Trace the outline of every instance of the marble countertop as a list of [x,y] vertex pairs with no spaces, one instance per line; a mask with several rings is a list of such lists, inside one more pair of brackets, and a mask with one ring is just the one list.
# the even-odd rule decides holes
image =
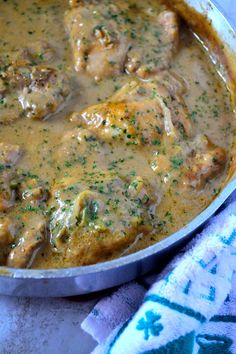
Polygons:
[[[61,354],[87,354],[94,348],[95,344],[91,337],[81,330],[80,325],[83,320],[94,306],[99,297],[94,295],[89,295],[82,297],[76,297],[61,299],[18,298],[13,298],[0,296],[0,307],[1,311],[0,322],[0,354],[52,354],[56,353]],[[231,19],[236,23],[236,0],[214,0],[214,2],[219,4],[224,9]]]
[[91,310],[97,300],[94,296],[92,299],[71,297],[73,298],[58,299],[22,298],[0,296],[0,354],[89,354],[96,344],[91,337],[81,330],[80,325],[83,320]]

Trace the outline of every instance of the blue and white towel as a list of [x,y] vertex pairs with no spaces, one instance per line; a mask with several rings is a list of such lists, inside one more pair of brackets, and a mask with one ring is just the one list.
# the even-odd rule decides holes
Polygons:
[[236,354],[236,274],[236,213],[236,200],[231,202],[218,216],[212,218],[208,226],[167,267],[161,274],[147,277],[143,279],[142,283],[133,282],[121,287],[110,296],[100,300],[82,324],[82,328],[91,335],[99,343],[92,354],[190,354],[194,353],[203,354]]

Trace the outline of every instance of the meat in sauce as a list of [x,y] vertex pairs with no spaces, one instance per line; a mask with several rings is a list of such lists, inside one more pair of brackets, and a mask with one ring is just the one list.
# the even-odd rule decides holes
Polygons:
[[185,225],[207,206],[219,192],[230,166],[230,152],[233,136],[232,122],[235,118],[229,92],[201,44],[173,10],[167,7],[163,1],[119,0],[58,1],[54,0],[0,2],[0,256],[1,265],[23,268],[57,268],[92,264],[134,252],[157,242]]

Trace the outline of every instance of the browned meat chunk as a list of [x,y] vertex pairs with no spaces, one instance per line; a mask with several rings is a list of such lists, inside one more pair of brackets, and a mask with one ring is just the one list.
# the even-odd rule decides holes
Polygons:
[[1,247],[11,244],[14,240],[15,228],[13,224],[10,220],[10,219],[6,217],[2,220],[0,220],[0,243]]
[[13,121],[21,116],[25,116],[31,118],[42,119],[55,112],[61,107],[69,93],[69,80],[66,74],[59,69],[58,59],[52,48],[43,42],[42,45],[37,44],[19,51],[0,55],[0,98],[1,102],[0,113],[0,122],[5,123]]
[[[124,70],[124,64],[130,43],[128,37],[119,31],[119,26],[117,22],[113,20],[106,20],[103,15],[112,8],[116,13],[120,9],[115,5],[109,5],[106,7],[102,4],[86,4],[86,6],[82,5],[80,7],[71,9],[66,16],[66,25],[69,33],[73,51],[75,63],[75,69],[78,71],[85,70],[98,81],[104,77],[117,74]],[[93,10],[97,12],[97,17],[93,15]],[[100,24],[102,20],[102,25]]]
[[54,113],[61,107],[69,93],[69,89],[68,82],[64,75],[59,73],[56,68],[46,67],[40,67],[36,68],[33,68],[31,75],[32,80],[29,86],[23,89],[21,95],[19,95],[19,99],[24,113],[27,117],[31,118],[40,119],[47,118],[50,114]]
[[39,216],[35,218],[31,218],[29,228],[24,233],[13,250],[10,253],[7,260],[7,266],[15,268],[21,268],[30,267],[39,250],[41,249],[44,244],[46,240],[46,223],[43,217]]
[[109,258],[115,252],[121,252],[125,250],[128,245],[135,241],[136,237],[150,233],[154,228],[155,223],[153,214],[157,205],[157,190],[140,176],[130,180],[101,172],[92,177],[91,181],[87,181],[88,185],[73,178],[65,179],[55,186],[51,205],[53,212],[51,218],[50,228],[51,242],[55,251],[64,255],[66,262],[71,265],[82,264],[89,264]]
[[[172,57],[178,45],[178,24],[176,14],[170,11],[165,11],[159,14],[154,10],[147,12],[136,4],[132,12],[129,11],[129,4],[123,0],[118,3],[102,3],[98,1],[81,2],[77,1],[71,1],[71,8],[66,15],[65,19],[67,30],[69,34],[73,52],[76,70],[80,72],[84,70],[96,80],[102,79],[105,77],[118,74],[126,70],[129,74],[135,72],[142,78],[150,75],[169,67],[171,62]],[[140,16],[144,17],[146,26],[140,20]]]
[[207,137],[200,135],[186,142],[183,142],[179,145],[174,145],[168,149],[168,154],[165,155],[160,153],[151,161],[151,168],[162,178],[163,182],[167,185],[173,181],[181,181],[181,185],[185,185],[187,187],[191,187],[195,189],[200,189],[204,188],[205,184],[220,174],[225,168],[227,160],[227,155],[224,149],[211,143]]
[[0,143],[0,211],[5,211],[13,206],[15,202],[15,190],[12,185],[15,177],[15,171],[14,166],[19,158],[21,153],[19,145],[15,145],[4,143]]
[[224,169],[226,165],[227,159],[227,155],[224,149],[211,143],[207,137],[199,137],[197,143],[197,147],[192,149],[191,153],[187,160],[187,170],[184,182],[185,184],[194,188],[203,188],[206,183],[210,180],[218,176]]
[[8,217],[4,217],[4,219],[1,219],[0,222],[0,264],[4,264],[9,253],[11,249],[11,246],[14,241],[15,238],[16,228],[14,224],[12,222]]
[[3,171],[0,176],[0,212],[3,212],[14,206],[15,202],[15,198],[16,192],[15,194],[15,189],[11,187],[11,182],[14,180],[15,174],[14,172]]
[[126,85],[106,102],[87,108],[80,114],[76,114],[81,122],[85,126],[102,140],[107,141],[122,140],[129,144],[141,144],[158,145],[163,136],[172,137],[176,137],[180,134],[191,135],[191,124],[188,115],[188,110],[181,96],[171,94],[166,87],[159,82],[145,83],[132,81]]
[[145,46],[142,44],[134,43],[128,53],[126,65],[125,65],[127,72],[131,73],[136,72],[139,77],[145,78],[151,74],[153,75],[161,70],[169,68],[174,54],[177,50],[179,38],[178,23],[177,17],[175,13],[171,11],[163,11],[152,24],[150,39],[152,43],[152,46],[147,53]]

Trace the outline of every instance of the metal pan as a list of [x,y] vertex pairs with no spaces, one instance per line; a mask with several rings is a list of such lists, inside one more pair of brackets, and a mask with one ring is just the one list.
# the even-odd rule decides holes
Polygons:
[[[192,235],[203,226],[206,222],[222,205],[225,201],[236,189],[236,177],[233,177],[226,185],[222,191],[210,205],[192,221],[180,230],[154,245],[133,254],[114,260],[94,265],[64,269],[46,270],[14,269],[2,267],[0,271],[0,294],[16,296],[48,297],[49,296],[67,296],[83,294],[97,291],[124,283],[150,271],[155,268],[157,271],[161,257],[166,257],[169,253],[189,240]],[[236,38],[233,21],[228,21],[220,7],[211,1],[207,0],[187,0],[186,3],[202,14],[207,14],[208,18],[212,21],[212,25],[220,37],[227,46],[230,51],[236,54]]]

